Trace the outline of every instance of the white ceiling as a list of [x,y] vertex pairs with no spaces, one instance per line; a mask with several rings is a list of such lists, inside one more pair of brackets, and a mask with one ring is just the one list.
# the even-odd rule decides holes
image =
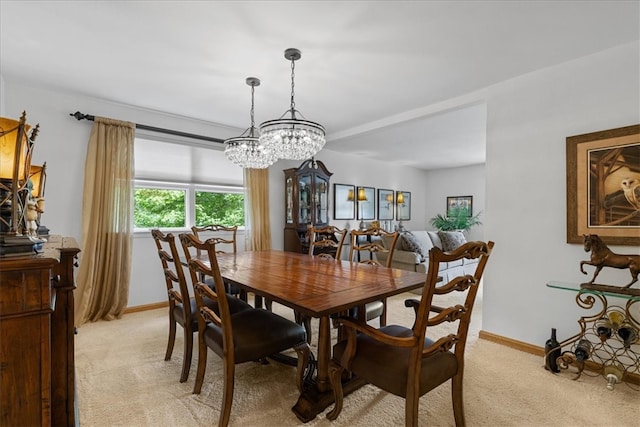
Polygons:
[[640,1],[119,1],[0,1],[0,74],[6,80],[78,93],[115,102],[236,127],[239,133],[249,126],[250,90],[244,79],[253,75],[262,81],[255,94],[256,123],[281,116],[289,107],[291,85],[290,64],[283,56],[284,49],[294,47],[303,51],[295,69],[295,105],[307,119],[323,124],[328,131],[327,149],[388,160],[427,169],[475,164],[484,162],[486,108],[482,101],[482,89],[511,78],[640,39]]

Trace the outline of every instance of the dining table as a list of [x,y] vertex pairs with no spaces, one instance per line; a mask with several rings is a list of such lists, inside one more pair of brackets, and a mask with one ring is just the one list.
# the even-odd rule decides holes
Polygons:
[[[427,274],[385,267],[378,265],[336,260],[277,250],[217,253],[217,261],[224,280],[260,297],[286,306],[303,315],[319,319],[319,325],[316,360],[316,377],[312,384],[304,389],[292,410],[301,421],[306,423],[312,420],[333,402],[333,394],[330,386],[328,370],[331,354],[331,316],[346,313],[349,309],[419,288],[425,284]],[[346,395],[364,384],[355,379],[343,387]]]

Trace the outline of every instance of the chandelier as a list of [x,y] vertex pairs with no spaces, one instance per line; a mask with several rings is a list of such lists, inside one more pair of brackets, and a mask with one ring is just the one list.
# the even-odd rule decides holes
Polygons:
[[[293,48],[285,49],[284,55],[286,59],[291,61],[291,107],[278,119],[263,122],[260,126],[260,141],[263,145],[272,149],[276,158],[292,160],[303,160],[311,158],[325,146],[325,130],[323,126],[314,122],[297,118],[296,113],[303,115],[295,107],[294,93],[295,61],[301,58],[300,50]],[[290,112],[290,118],[284,118]]]
[[260,85],[260,79],[253,77],[248,77],[245,83],[251,87],[251,108],[250,112],[251,122],[251,126],[240,136],[228,139],[224,141],[226,155],[229,160],[240,167],[247,168],[263,169],[268,167],[274,163],[277,159],[274,155],[274,151],[260,141],[256,135],[256,131],[254,119],[254,93],[255,87]]

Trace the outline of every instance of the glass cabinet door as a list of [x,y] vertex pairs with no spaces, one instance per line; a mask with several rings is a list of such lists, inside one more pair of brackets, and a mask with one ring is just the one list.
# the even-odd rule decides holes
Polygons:
[[293,216],[293,209],[294,211],[293,202],[293,178],[289,176],[286,180],[286,223],[291,225],[294,221]]
[[315,215],[315,223],[321,223],[326,224],[329,222],[328,211],[328,193],[329,189],[328,180],[316,175],[315,178],[315,206],[316,210]]
[[312,222],[311,211],[312,198],[311,185],[311,175],[303,175],[299,177],[299,200],[299,220],[301,224],[307,224]]

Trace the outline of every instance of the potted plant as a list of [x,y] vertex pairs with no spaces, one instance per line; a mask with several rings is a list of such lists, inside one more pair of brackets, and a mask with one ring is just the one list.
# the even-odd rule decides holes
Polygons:
[[464,207],[454,207],[449,210],[450,215],[446,216],[441,214],[438,214],[430,220],[432,226],[441,231],[450,231],[461,230],[467,233],[473,226],[482,224],[479,218],[480,212],[473,216],[469,216],[468,208]]

